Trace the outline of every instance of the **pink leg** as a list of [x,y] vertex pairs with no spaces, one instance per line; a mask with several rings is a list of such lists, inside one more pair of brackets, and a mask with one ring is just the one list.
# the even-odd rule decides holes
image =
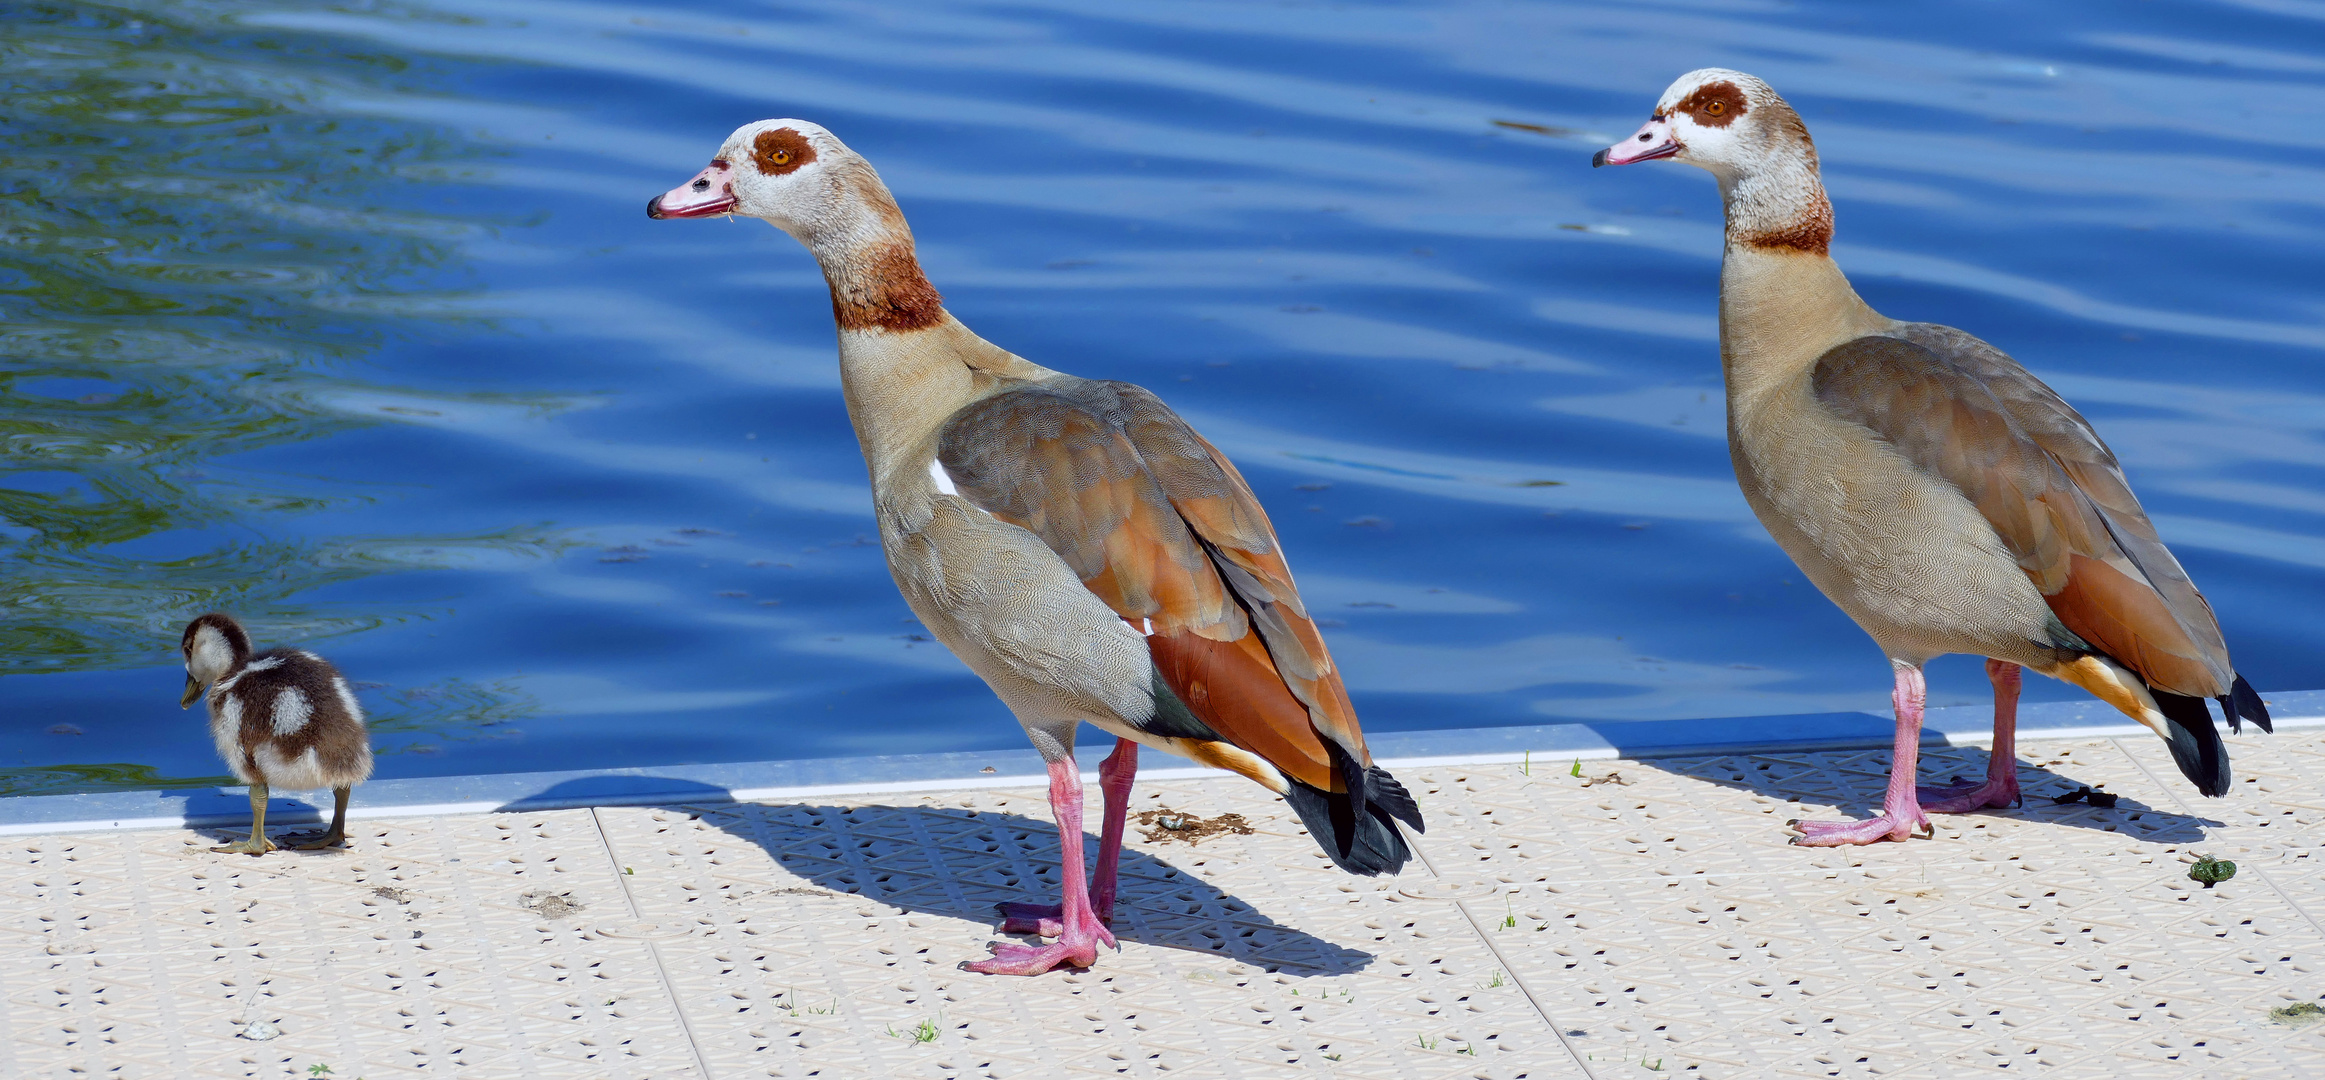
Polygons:
[[[1105,815],[1093,888],[1093,910],[1101,923],[1109,924],[1117,890],[1117,870],[1126,821],[1128,799],[1137,768],[1138,744],[1127,739],[1118,741],[1115,749],[1100,765],[1100,785],[1104,797]],[[1063,933],[1062,906],[1022,903],[1005,903],[999,906],[1004,917],[1002,933],[1030,933],[1045,937],[1058,937]]]
[[1921,788],[1918,793],[1925,811],[1931,813],[1961,813],[1987,808],[2009,806],[2021,801],[2014,744],[2016,706],[2021,686],[2021,670],[2018,664],[1988,658],[1985,668],[1994,688],[1995,704],[1994,735],[1987,780],[1981,782],[1963,782],[1957,776],[1955,785],[1939,788]]
[[1056,944],[1035,948],[1006,943],[993,943],[991,959],[961,965],[964,969],[981,973],[1031,975],[1047,972],[1062,963],[1084,968],[1094,963],[1099,945],[1116,946],[1115,940],[1091,909],[1082,844],[1082,791],[1078,770],[1070,757],[1049,764],[1050,796],[1060,838],[1062,891],[1062,931]]
[[1892,698],[1897,721],[1892,769],[1882,816],[1864,822],[1817,822],[1797,821],[1790,823],[1801,833],[1791,841],[1801,846],[1835,846],[1868,844],[1884,839],[1906,840],[1917,830],[1935,832],[1917,801],[1914,781],[1926,694],[1925,678],[1919,668],[1898,668]]

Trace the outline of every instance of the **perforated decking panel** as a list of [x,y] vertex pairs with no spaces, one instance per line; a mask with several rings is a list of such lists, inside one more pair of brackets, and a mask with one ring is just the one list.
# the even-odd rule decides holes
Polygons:
[[[2237,741],[2238,790],[2225,801],[2193,798],[2152,739],[2028,746],[2025,808],[1942,820],[1936,839],[1837,851],[1788,847],[1783,822],[1877,800],[1886,753],[1799,753],[1592,763],[1402,769],[1430,820],[1423,865],[1394,880],[1359,880],[1334,872],[1275,798],[1238,778],[1141,784],[1138,807],[1247,817],[1254,834],[1131,839],[1114,952],[1089,971],[1018,980],[957,971],[992,938],[994,902],[1054,894],[1054,833],[1039,789],[727,805],[581,810],[364,822],[349,851],[249,858],[208,853],[214,833],[120,832],[10,840],[0,863],[0,1073],[10,1077],[582,1078],[1235,1076],[1384,1077],[2325,1077],[2325,1027],[2270,1012],[2325,996],[2325,879],[2310,839],[2325,811],[2325,733]],[[2236,860],[2240,874],[2210,891],[2185,877],[2195,852]],[[2122,796],[2114,809],[2054,805],[2046,796],[2088,784]],[[1926,754],[1925,776],[1982,771],[1980,750]],[[281,1034],[251,1040],[251,1020]]]

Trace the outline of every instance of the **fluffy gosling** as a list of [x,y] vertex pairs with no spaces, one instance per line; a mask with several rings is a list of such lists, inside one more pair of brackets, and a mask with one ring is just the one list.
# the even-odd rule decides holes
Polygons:
[[348,683],[328,661],[303,650],[275,649],[253,656],[247,632],[229,615],[209,612],[191,621],[185,630],[180,644],[187,674],[180,707],[204,698],[214,742],[233,775],[248,785],[253,820],[250,838],[211,849],[218,852],[259,855],[276,848],[264,832],[265,811],[271,786],[303,791],[331,787],[335,796],[334,815],[328,831],[291,846],[302,851],[324,848],[344,842],[346,814],[352,787],[369,777],[374,763],[361,711]]

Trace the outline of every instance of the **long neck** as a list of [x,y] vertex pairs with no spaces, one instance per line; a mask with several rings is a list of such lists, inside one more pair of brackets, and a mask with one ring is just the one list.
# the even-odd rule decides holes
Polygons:
[[915,258],[910,233],[884,188],[873,188],[844,216],[804,239],[828,279],[837,327],[843,394],[877,491],[896,470],[924,467],[919,455],[939,425],[979,393],[981,382],[995,373],[1024,377],[1042,370],[980,339],[946,311]]
[[835,321],[841,330],[878,330],[906,332],[934,327],[946,318],[940,295],[929,282],[917,261],[912,239],[899,214],[891,223],[866,210],[861,216],[867,220],[847,222],[849,227],[819,232],[809,245],[830,286]]
[[1726,221],[1726,250],[1749,249],[1792,251],[1822,256],[1828,254],[1833,230],[1832,207],[1818,175],[1813,151],[1803,147],[1764,167],[1742,175],[1720,174]]
[[1800,142],[1781,147],[1752,172],[1719,174],[1727,220],[1720,303],[1722,358],[1732,403],[1791,381],[1834,345],[1891,325],[1859,298],[1828,253],[1832,227],[1832,208],[1818,177],[1815,155],[1803,132]]

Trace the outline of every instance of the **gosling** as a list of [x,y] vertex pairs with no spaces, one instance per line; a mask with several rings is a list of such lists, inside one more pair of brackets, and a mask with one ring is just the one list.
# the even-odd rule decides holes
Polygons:
[[229,615],[209,612],[187,625],[180,644],[187,674],[180,708],[204,698],[214,742],[233,775],[248,785],[253,820],[249,839],[213,848],[216,852],[260,855],[276,848],[263,831],[270,787],[306,790],[332,787],[336,805],[328,831],[292,845],[297,850],[315,850],[343,843],[351,789],[371,775],[373,760],[362,712],[348,683],[327,660],[304,650],[275,649],[253,656],[247,632]]

